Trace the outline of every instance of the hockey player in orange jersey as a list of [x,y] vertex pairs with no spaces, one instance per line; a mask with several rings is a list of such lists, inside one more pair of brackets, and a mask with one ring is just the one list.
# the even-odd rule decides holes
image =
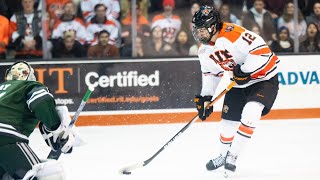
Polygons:
[[229,177],[236,169],[236,161],[241,151],[249,141],[261,117],[269,112],[277,96],[279,86],[277,64],[279,61],[277,57],[269,48],[260,36],[240,26],[231,23],[221,22],[219,12],[211,6],[203,6],[195,14],[192,19],[193,27],[192,31],[195,39],[202,44],[199,49],[198,54],[200,62],[202,74],[202,87],[201,94],[195,97],[199,118],[204,120],[213,112],[213,107],[205,109],[206,106],[210,101],[219,83],[224,72],[228,71],[236,84],[230,91],[226,93],[222,110],[222,119],[220,125],[220,155],[210,160],[206,165],[207,170],[214,170],[224,166],[224,176]]

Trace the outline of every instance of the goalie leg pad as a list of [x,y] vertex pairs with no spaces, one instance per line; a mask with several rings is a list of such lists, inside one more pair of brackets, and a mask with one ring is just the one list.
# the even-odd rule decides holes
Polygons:
[[35,176],[37,179],[38,180],[66,180],[66,177],[64,169],[61,163],[55,160],[47,160],[49,161],[38,164],[34,165],[30,171],[29,170],[23,179],[24,180],[29,180],[34,178]]

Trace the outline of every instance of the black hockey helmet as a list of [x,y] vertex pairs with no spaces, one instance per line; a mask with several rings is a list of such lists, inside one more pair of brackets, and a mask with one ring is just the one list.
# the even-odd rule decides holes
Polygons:
[[[192,31],[195,39],[201,43],[207,44],[211,40],[212,36],[222,29],[223,24],[221,20],[219,12],[214,7],[205,5],[206,6],[201,6],[201,7],[194,15],[192,21],[193,27]],[[210,27],[214,26],[215,27],[215,31]]]

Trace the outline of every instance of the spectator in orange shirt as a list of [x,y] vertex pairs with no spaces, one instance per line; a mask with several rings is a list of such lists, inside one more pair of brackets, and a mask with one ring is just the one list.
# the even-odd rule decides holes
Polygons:
[[[132,35],[131,37],[132,31],[132,21],[131,6],[129,12],[127,15],[122,21],[122,31],[121,35],[122,39],[121,50],[121,56],[126,57],[130,57],[132,54]],[[136,21],[137,36],[139,36],[139,38],[137,37],[138,42],[139,40],[143,41],[149,38],[150,36],[150,26],[149,22],[146,17],[142,14],[142,12],[140,8],[140,3],[136,4],[137,22]],[[142,46],[140,51],[139,56],[144,56],[140,54],[143,54],[143,50]]]
[[119,51],[117,47],[111,44],[108,44],[110,34],[108,31],[104,30],[103,30],[98,33],[98,44],[89,47],[88,52],[88,58],[96,58],[115,57],[119,57]]
[[62,15],[64,10],[63,9],[66,3],[67,4],[69,2],[73,2],[70,0],[46,0],[47,11],[49,14],[49,28],[52,32],[53,28],[53,27],[56,21],[59,20]]
[[[136,5],[137,21],[137,31],[138,35],[145,37],[149,37],[150,35],[150,25],[146,17],[144,16],[143,15],[140,9],[140,4],[138,4]],[[123,28],[122,34],[122,38],[131,39],[131,27],[132,23],[131,8],[129,12],[127,15],[122,21],[122,30]]]
[[5,59],[6,57],[6,46],[8,45],[9,33],[9,20],[4,16],[0,15],[0,59]]

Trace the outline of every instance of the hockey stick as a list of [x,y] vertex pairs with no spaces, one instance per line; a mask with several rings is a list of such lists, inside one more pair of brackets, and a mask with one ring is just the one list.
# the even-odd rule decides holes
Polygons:
[[[87,101],[94,90],[94,88],[89,86],[83,98],[82,99],[80,104],[72,119],[67,128],[65,134],[64,132],[64,136],[68,135],[69,130],[70,131],[77,120],[80,113],[83,109]],[[60,156],[62,152],[61,151],[60,149],[56,151],[51,150],[47,158],[48,159],[53,159],[57,160]],[[65,138],[67,137],[62,137]]]
[[[164,145],[152,156],[148,159],[142,162],[137,163],[120,169],[120,173],[123,174],[130,175],[132,170],[143,167],[147,165],[159,154],[165,149],[174,141],[192,124],[197,120],[198,120],[198,115],[197,115],[188,123],[177,133]],[[225,90],[222,91],[212,102],[205,107],[207,108],[212,105],[214,104],[224,95],[236,84],[235,81],[232,81]]]

